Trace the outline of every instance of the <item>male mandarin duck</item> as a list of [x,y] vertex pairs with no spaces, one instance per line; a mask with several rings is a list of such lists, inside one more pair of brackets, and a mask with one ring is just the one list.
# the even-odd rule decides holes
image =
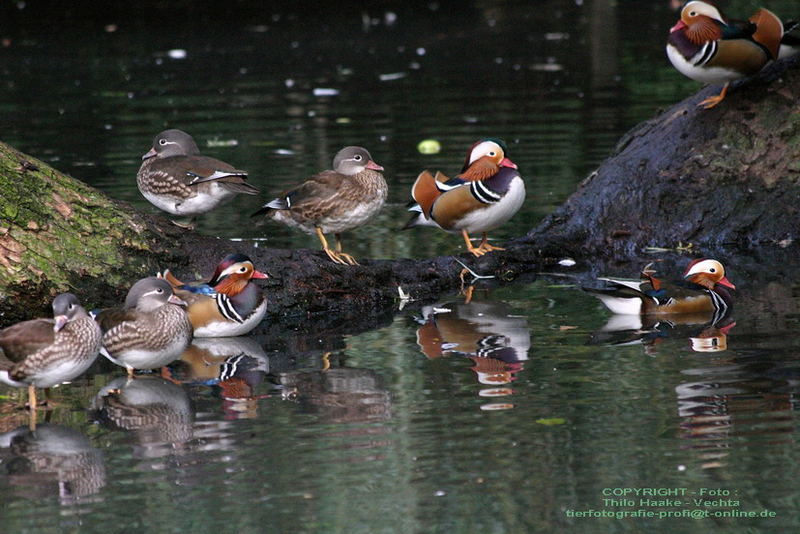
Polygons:
[[100,349],[101,335],[100,328],[81,305],[77,297],[70,293],[62,293],[55,298],[52,304],[54,319],[41,318],[22,322],[0,330],[0,381],[15,387],[28,387],[30,409],[36,408],[35,387],[48,388],[73,379],[84,373],[95,360]]
[[208,212],[240,193],[252,195],[258,194],[258,190],[247,183],[247,172],[239,170],[224,162],[201,154],[194,140],[189,134],[177,129],[170,129],[159,133],[154,139],[152,148],[141,157],[143,161],[137,175],[137,185],[143,196],[156,207],[173,215],[190,217],[189,228],[195,216]]
[[686,3],[681,11],[681,17],[677,24],[671,28],[666,48],[668,57],[675,68],[691,79],[708,84],[725,83],[719,95],[707,98],[698,104],[707,109],[716,106],[725,98],[730,82],[756,73],[772,60],[778,58],[781,41],[784,36],[783,23],[771,12],[762,7],[745,22],[730,21],[712,4],[699,0],[693,0]]
[[[501,139],[489,138],[475,143],[468,152],[461,173],[452,179],[438,171],[434,177],[427,169],[420,174],[412,187],[412,196],[417,204],[408,210],[418,212],[409,220],[404,229],[416,226],[435,226],[451,233],[461,233],[469,252],[478,257],[492,250],[504,250],[488,243],[487,233],[508,221],[521,207],[525,198],[525,186],[515,164],[505,156],[507,147]],[[469,233],[481,232],[484,238],[478,248],[472,245]]]
[[260,323],[266,312],[267,304],[266,299],[260,287],[250,281],[253,279],[267,279],[267,275],[255,269],[251,259],[245,255],[236,253],[226,256],[219,264],[208,282],[196,282],[185,284],[173,276],[168,270],[161,275],[172,285],[177,296],[187,303],[187,313],[193,328],[195,337],[226,337],[239,336],[248,333]]
[[167,281],[154,277],[148,277],[136,282],[129,291],[123,308],[106,310],[99,313],[96,318],[103,331],[101,353],[114,363],[126,368],[129,377],[133,378],[135,369],[153,369],[162,367],[180,357],[181,353],[189,346],[192,338],[192,326],[183,307],[187,304],[174,295],[172,287]]
[[[341,264],[358,265],[357,261],[350,255],[342,252],[341,233],[364,224],[379,212],[387,198],[388,186],[381,172],[383,167],[374,162],[366,149],[356,146],[348,146],[339,151],[334,157],[332,170],[325,170],[297,186],[283,192],[252,215],[263,215],[291,227],[297,228],[309,234],[316,234],[320,240],[324,251],[333,262]],[[334,232],[337,250],[330,249],[324,234]]]
[[732,306],[732,297],[726,288],[735,289],[734,285],[726,278],[724,268],[720,262],[712,259],[696,259],[690,263],[684,273],[682,281],[666,282],[654,277],[649,265],[644,269],[640,280],[605,278],[598,279],[608,283],[608,287],[598,289],[584,287],[583,289],[601,300],[606,307],[615,314],[630,315],[657,315],[714,313],[713,323],[724,316]]

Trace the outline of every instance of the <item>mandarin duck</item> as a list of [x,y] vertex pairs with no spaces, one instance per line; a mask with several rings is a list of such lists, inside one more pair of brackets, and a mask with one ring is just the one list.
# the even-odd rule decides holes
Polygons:
[[[374,162],[366,149],[356,146],[348,146],[338,152],[333,161],[333,170],[325,170],[297,186],[283,192],[252,215],[262,215],[311,235],[316,234],[329,258],[337,264],[358,265],[357,261],[350,255],[342,252],[341,233],[364,224],[377,214],[384,204],[388,193],[388,186],[381,172],[383,167]],[[324,234],[333,232],[336,237],[336,250],[330,249]]]
[[678,23],[671,28],[666,47],[667,54],[674,67],[680,72],[693,80],[708,84],[725,83],[719,95],[707,98],[698,104],[706,109],[713,108],[725,98],[730,82],[755,74],[771,61],[778,58],[781,41],[784,35],[783,24],[772,12],[762,8],[752,15],[748,22],[730,21],[714,6],[707,2],[699,0],[691,0],[684,5]]
[[91,415],[94,419],[111,427],[132,431],[136,434],[138,440],[151,455],[159,451],[156,445],[184,443],[192,438],[194,414],[190,398],[182,386],[158,376],[150,375],[131,380],[125,377],[119,377],[111,381],[102,388],[93,399]]
[[192,338],[192,326],[183,307],[187,304],[174,295],[172,287],[167,281],[154,277],[148,277],[136,282],[129,291],[123,308],[104,310],[95,317],[103,331],[101,353],[114,363],[126,368],[129,378],[134,378],[134,369],[154,369],[162,367],[180,357],[181,353],[189,346]]
[[682,281],[665,282],[654,277],[649,265],[643,270],[641,278],[637,280],[610,278],[598,278],[608,284],[603,288],[582,288],[602,301],[605,306],[615,314],[628,315],[660,315],[713,313],[710,323],[715,323],[732,308],[732,298],[727,289],[735,289],[734,285],[726,278],[724,268],[720,262],[712,259],[696,259],[689,264],[684,273]]
[[85,499],[96,494],[106,485],[105,455],[83,432],[75,428],[49,423],[44,423],[33,429],[22,427],[0,434],[0,449],[8,449],[0,452],[0,462],[4,467],[4,485],[16,487],[16,493],[27,500],[34,498],[44,500],[56,497],[61,505],[78,505],[94,501]]
[[[419,175],[412,187],[412,196],[416,204],[408,210],[416,213],[402,229],[418,226],[435,226],[451,233],[461,233],[468,251],[478,258],[491,250],[504,250],[488,243],[487,233],[508,221],[521,207],[525,198],[525,186],[515,164],[505,156],[507,147],[501,139],[488,138],[475,143],[468,152],[461,173],[452,179],[438,171],[434,177],[427,169]],[[481,232],[484,238],[478,248],[472,245],[469,233]]]
[[0,330],[0,381],[15,387],[27,387],[31,411],[36,407],[36,388],[48,388],[73,379],[84,373],[95,360],[100,349],[101,335],[100,328],[81,305],[77,297],[69,292],[57,295],[52,304],[54,319],[42,318],[22,322]]
[[137,174],[137,185],[143,196],[156,207],[173,215],[190,217],[188,225],[176,223],[176,225],[191,228],[194,217],[212,210],[222,203],[231,199],[238,193],[253,195],[258,194],[258,190],[247,183],[247,173],[217,159],[201,155],[196,143],[190,135],[180,130],[170,129],[159,133],[155,138],[151,149],[142,156],[142,164]]
[[236,253],[227,256],[219,263],[210,279],[206,282],[182,283],[167,270],[161,276],[172,285],[176,295],[187,303],[187,313],[193,328],[195,337],[231,337],[247,334],[260,323],[266,313],[267,301],[260,287],[250,281],[253,279],[267,279],[267,275],[255,269],[251,259],[243,254]]

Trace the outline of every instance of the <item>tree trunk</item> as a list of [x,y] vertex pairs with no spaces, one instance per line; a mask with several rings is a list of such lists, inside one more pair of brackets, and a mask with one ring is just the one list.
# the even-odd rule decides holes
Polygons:
[[[507,249],[476,259],[466,253],[457,257],[475,272],[507,281],[551,267],[568,255],[596,270],[601,261],[640,260],[647,247],[675,248],[678,244],[704,250],[723,244],[778,244],[785,248],[797,239],[800,226],[800,69],[797,60],[779,62],[752,79],[738,85],[720,106],[709,111],[697,108],[696,103],[719,87],[706,89],[629,132],[620,143],[616,153],[578,187],[577,192],[530,233],[507,244]],[[333,265],[321,251],[272,249],[206,237],[178,229],[162,218],[145,215],[0,143],[0,315],[3,323],[47,312],[53,294],[72,289],[87,306],[117,305],[135,280],[169,266],[180,277],[208,275],[222,256],[235,250],[247,254],[273,277],[266,282],[270,314],[300,325],[313,315],[317,325],[336,316],[377,324],[387,319],[374,311],[379,308],[391,317],[388,304],[399,301],[400,290],[415,299],[429,299],[459,286],[462,266],[451,256],[419,260],[363,260],[360,267]],[[796,244],[787,249],[775,248],[780,258],[797,258]]]

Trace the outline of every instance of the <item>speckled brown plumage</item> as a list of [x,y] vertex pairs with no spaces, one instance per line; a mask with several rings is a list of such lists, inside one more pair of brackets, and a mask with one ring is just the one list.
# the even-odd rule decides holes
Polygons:
[[0,331],[0,380],[8,384],[20,387],[24,385],[47,388],[72,379],[83,373],[93,362],[99,352],[101,332],[98,326],[88,315],[74,295],[65,292],[53,301],[54,319],[36,319],[16,324]]
[[236,194],[257,194],[258,190],[247,183],[247,173],[217,159],[201,155],[192,137],[179,130],[167,130],[155,136],[152,149],[143,156],[143,162],[137,174],[137,184],[140,191],[146,199],[157,207],[174,215],[194,216],[210,211],[223,202],[230,200]]
[[[337,263],[356,264],[352,256],[341,253],[340,233],[363,225],[380,211],[388,195],[388,186],[381,172],[383,168],[372,160],[368,151],[361,147],[346,147],[339,151],[334,159],[333,170],[327,170],[313,176],[303,183],[282,193],[253,215],[264,215],[276,221],[312,234],[318,235],[328,256]],[[323,233],[336,233],[337,251],[329,249]]]

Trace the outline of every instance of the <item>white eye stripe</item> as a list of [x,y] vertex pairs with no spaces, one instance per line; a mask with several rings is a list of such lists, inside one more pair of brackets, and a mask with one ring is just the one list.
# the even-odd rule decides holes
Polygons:
[[502,152],[502,150],[499,145],[491,141],[485,141],[478,144],[472,151],[470,155],[469,164],[486,155],[493,157]]

